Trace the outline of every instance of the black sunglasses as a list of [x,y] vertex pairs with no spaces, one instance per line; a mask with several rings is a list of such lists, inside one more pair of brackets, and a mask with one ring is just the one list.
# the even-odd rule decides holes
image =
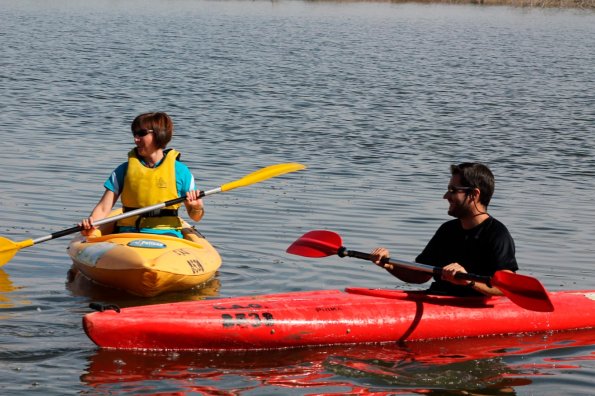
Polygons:
[[140,129],[142,130],[134,131],[132,133],[134,137],[145,137],[147,134],[155,132],[153,130],[147,129]]
[[447,192],[451,194],[454,194],[458,192],[465,192],[473,190],[473,188],[471,187],[466,187],[449,185],[447,188]]

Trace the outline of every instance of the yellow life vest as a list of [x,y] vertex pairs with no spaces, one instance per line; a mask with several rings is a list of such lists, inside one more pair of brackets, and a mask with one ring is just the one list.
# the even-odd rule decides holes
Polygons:
[[[128,165],[120,198],[125,211],[158,204],[178,197],[175,173],[175,162],[181,154],[173,149],[168,151],[160,164],[154,168],[143,166],[134,149],[128,153]],[[159,210],[162,213],[143,214],[123,219],[117,222],[117,226],[135,226],[138,230],[142,228],[165,229],[182,229],[182,221],[177,215],[177,210],[181,204],[176,204]]]

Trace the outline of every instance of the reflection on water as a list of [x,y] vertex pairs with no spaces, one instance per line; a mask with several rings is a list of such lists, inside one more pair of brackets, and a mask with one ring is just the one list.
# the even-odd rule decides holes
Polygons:
[[[124,296],[115,291],[64,281],[70,262],[62,239],[20,251],[5,268],[2,300],[0,342],[0,393],[59,395],[81,393],[125,394],[186,392],[194,386],[210,393],[292,394],[346,392],[424,393],[448,387],[438,382],[437,374],[458,381],[461,390],[468,370],[470,387],[486,389],[506,381],[533,381],[524,387],[513,385],[519,393],[538,394],[562,387],[584,394],[592,391],[595,364],[591,359],[594,346],[548,349],[537,340],[524,356],[509,348],[470,360],[473,343],[446,353],[417,351],[423,344],[393,347],[265,353],[235,357],[213,354],[141,354],[99,351],[85,335],[80,323],[91,301],[126,306],[196,299],[355,286],[416,289],[399,282],[374,265],[337,258],[315,261],[285,254],[288,245],[309,229],[331,229],[340,233],[352,248],[364,251],[382,245],[407,260],[416,257],[441,222],[447,219],[443,194],[450,164],[475,159],[491,164],[498,183],[490,211],[512,230],[522,273],[537,277],[550,290],[593,289],[595,246],[595,144],[595,60],[592,43],[595,13],[578,11],[382,2],[115,0],[73,1],[0,0],[0,110],[0,137],[4,148],[0,166],[0,232],[16,241],[69,227],[88,214],[103,191],[102,184],[131,148],[129,121],[143,111],[165,110],[173,116],[177,131],[172,143],[195,174],[199,188],[214,188],[266,165],[293,161],[308,164],[308,170],[205,199],[206,215],[199,228],[217,248],[224,260],[216,279],[201,289],[148,299]],[[501,373],[489,371],[483,361],[492,361]],[[86,363],[90,369],[78,380]]]
[[[9,308],[13,307],[16,303],[10,293],[14,291],[19,290],[21,287],[14,286],[13,282],[10,279],[8,274],[2,269],[0,269],[0,308]],[[23,304],[23,301],[19,301],[19,304]],[[0,315],[0,320],[2,317]]]
[[149,298],[134,296],[123,291],[103,286],[96,283],[86,277],[81,273],[77,271],[72,279],[67,279],[66,287],[70,292],[74,296],[86,297],[89,301],[93,301],[108,304],[116,304],[121,308],[142,305],[168,303],[180,301],[202,300],[206,298],[214,297],[218,296],[221,285],[220,280],[216,277],[190,290],[168,293]]
[[8,275],[3,269],[0,269],[0,293],[4,294],[13,291],[18,289],[13,285],[13,284]]
[[[382,394],[394,387],[410,389],[412,393],[433,394],[461,394],[459,389],[496,394],[514,394],[514,388],[531,384],[534,378],[570,369],[580,369],[579,362],[586,359],[595,359],[595,352],[580,347],[591,345],[595,337],[595,331],[577,332],[456,340],[441,340],[400,344],[341,346],[317,348],[244,352],[148,352],[113,350],[98,350],[90,359],[87,371],[80,379],[97,390],[109,390],[115,385],[129,389],[144,389],[150,392],[153,381],[169,380],[170,387],[176,391],[221,392],[216,394],[238,394],[265,384],[276,388],[305,389],[310,393],[323,390],[325,394],[344,393]],[[542,357],[554,351],[563,356],[554,360]]]

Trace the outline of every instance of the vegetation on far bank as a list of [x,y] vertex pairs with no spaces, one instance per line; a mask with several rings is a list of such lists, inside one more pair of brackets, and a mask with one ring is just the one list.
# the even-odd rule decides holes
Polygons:
[[[454,4],[467,4],[490,5],[500,5],[518,7],[541,8],[564,8],[587,9],[591,9],[595,10],[595,0],[335,0],[333,1],[348,2],[371,1],[369,2],[381,1],[395,3],[431,3]],[[308,0],[311,1],[329,1],[327,0]]]

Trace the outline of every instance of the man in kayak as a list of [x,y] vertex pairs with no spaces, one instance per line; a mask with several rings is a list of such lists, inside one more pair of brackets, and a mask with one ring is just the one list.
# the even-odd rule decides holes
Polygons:
[[[479,275],[492,276],[495,272],[500,270],[512,272],[518,270],[513,239],[505,226],[487,213],[487,208],[494,191],[494,176],[488,167],[480,163],[464,163],[451,166],[451,178],[444,197],[449,203],[448,214],[456,218],[445,223],[439,228],[420,255],[416,258],[416,262],[443,268],[441,279],[436,276],[428,291],[429,293],[462,296],[487,295],[502,295],[501,291],[493,287],[467,280],[462,280],[455,277],[456,272],[467,272]],[[401,280],[411,283],[423,283],[430,279],[433,275],[386,264],[382,259],[389,258],[390,254],[387,248],[377,248],[372,251],[373,261]]]
[[[165,149],[173,135],[173,123],[169,115],[163,112],[142,113],[134,119],[131,126],[135,147],[128,154],[128,161],[118,166],[104,184],[105,192],[89,216],[81,222],[83,235],[90,235],[95,229],[93,222],[107,217],[118,199],[121,199],[124,212],[153,205],[183,196],[187,197],[184,203],[190,218],[195,221],[200,221],[204,214],[203,200],[198,198],[199,192],[196,188],[194,177],[186,165],[179,161],[180,153],[173,149]],[[159,210],[155,213],[143,214],[123,219],[117,222],[114,232],[140,232],[171,235],[181,237],[182,222],[178,215],[179,204]]]

